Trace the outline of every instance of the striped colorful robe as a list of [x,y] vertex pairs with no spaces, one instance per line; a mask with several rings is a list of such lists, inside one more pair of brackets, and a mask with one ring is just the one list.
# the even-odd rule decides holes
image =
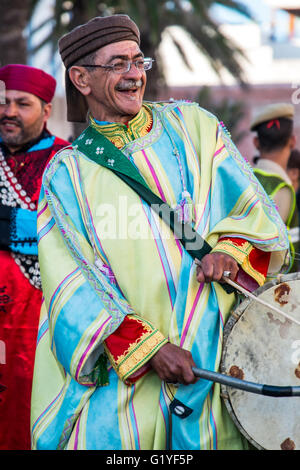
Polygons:
[[12,155],[4,145],[0,145],[0,308],[0,450],[27,450],[31,449],[30,430],[30,413],[31,391],[36,343],[42,298],[42,294],[38,262],[37,237],[37,207],[43,170],[53,155],[69,143],[44,130],[41,136]]
[[[247,446],[228,414],[220,397],[220,386],[201,379],[194,385],[176,387],[161,381],[148,364],[149,358],[168,341],[191,351],[197,366],[218,371],[221,357],[223,328],[235,300],[235,294],[226,294],[219,283],[199,284],[196,279],[196,265],[170,230],[138,195],[109,170],[94,163],[74,146],[56,154],[45,171],[38,213],[39,251],[44,298],[40,321],[32,401],[32,444],[34,449],[238,449]],[[181,197],[182,189],[178,163],[173,153],[174,145],[179,149],[185,181],[194,203],[196,229],[214,249],[233,255],[241,267],[240,272],[257,286],[264,283],[268,264],[275,270],[281,268],[288,245],[286,230],[275,208],[253,175],[250,165],[243,159],[216,118],[193,103],[145,103],[138,115],[126,125],[91,123],[123,151],[138,169],[152,190],[172,206],[176,206]],[[185,410],[185,417],[169,412],[177,399]],[[92,143],[83,133],[81,137],[87,147]],[[105,153],[105,148],[98,146],[95,151]]]

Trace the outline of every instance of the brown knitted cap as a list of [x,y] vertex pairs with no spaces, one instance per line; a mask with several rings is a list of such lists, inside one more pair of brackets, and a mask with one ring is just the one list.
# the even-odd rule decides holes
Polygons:
[[65,78],[67,106],[67,120],[73,122],[86,122],[86,117],[88,109],[84,96],[78,91],[69,78],[68,68],[87,55],[96,51],[102,47],[112,43],[127,40],[133,40],[140,46],[140,35],[139,30],[135,23],[126,15],[113,15],[111,16],[94,18],[85,24],[75,28],[59,40],[59,52],[66,68]]

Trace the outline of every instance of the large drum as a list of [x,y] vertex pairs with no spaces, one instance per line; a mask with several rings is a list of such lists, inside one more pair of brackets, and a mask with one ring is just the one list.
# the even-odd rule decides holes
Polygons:
[[[253,300],[246,299],[233,311],[225,326],[224,333],[224,343],[221,367],[221,373],[251,382],[280,386],[300,386],[300,326]],[[221,385],[223,399],[232,418],[243,435],[258,449],[279,450],[300,450],[300,397],[281,397],[265,396],[241,390],[225,385]],[[269,303],[280,308],[292,317],[300,321],[300,273],[283,276],[266,284],[257,290],[254,294]]]

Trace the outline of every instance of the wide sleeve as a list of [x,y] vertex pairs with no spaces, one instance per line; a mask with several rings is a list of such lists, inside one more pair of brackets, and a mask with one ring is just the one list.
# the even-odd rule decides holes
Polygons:
[[244,272],[255,280],[258,285],[262,285],[267,277],[275,276],[279,273],[288,269],[289,263],[289,244],[287,231],[274,203],[268,196],[256,177],[249,163],[242,156],[232,141],[230,136],[222,124],[218,122],[216,132],[216,143],[212,156],[210,170],[210,178],[211,184],[210,188],[211,214],[209,230],[207,240],[211,245],[214,251],[224,251],[235,258]]
[[167,340],[163,336],[154,326],[144,320],[134,311],[120,291],[110,268],[104,260],[95,255],[88,217],[89,211],[85,209],[84,192],[79,196],[74,189],[74,183],[66,165],[59,163],[54,159],[45,175],[40,197],[38,213],[38,238],[39,258],[43,290],[48,316],[52,351],[57,360],[74,379],[83,385],[105,385],[109,368],[113,366],[121,379],[126,381],[131,374],[136,373]]
[[[176,111],[178,121],[184,122],[182,126],[184,130],[188,129],[193,151],[198,157],[194,159],[199,169],[199,178],[196,171],[193,172],[194,182],[194,199],[197,203],[195,228],[213,249],[225,238],[230,239],[241,239],[242,256],[246,255],[245,260],[254,255],[253,248],[270,254],[267,277],[275,276],[279,273],[287,271],[289,264],[289,244],[287,231],[274,203],[269,197],[256,177],[250,164],[240,153],[223,123],[218,120],[215,116],[194,103],[181,103],[176,105],[180,111]],[[230,249],[238,254],[237,246],[233,242]],[[224,244],[217,248],[224,249]]]
[[[233,142],[230,135],[223,124],[218,121],[215,116],[194,105],[185,105],[183,109],[185,121],[191,130],[193,145],[198,151],[200,170],[199,193],[198,201],[196,228],[212,248],[212,252],[221,252],[229,255],[237,261],[239,269],[235,281],[252,292],[265,283],[266,279],[288,270],[289,262],[289,245],[287,231],[274,203],[269,197],[255,175],[248,161],[244,159]],[[201,138],[205,134],[205,139]]]

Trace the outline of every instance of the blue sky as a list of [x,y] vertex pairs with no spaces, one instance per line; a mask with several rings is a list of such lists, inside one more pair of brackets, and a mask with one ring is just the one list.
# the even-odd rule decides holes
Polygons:
[[[253,16],[256,21],[261,25],[262,29],[268,30],[270,28],[271,18],[271,10],[269,6],[262,0],[238,0],[243,4],[249,9]],[[248,20],[244,16],[234,12],[230,11],[230,10],[220,6],[215,6],[213,10],[215,17],[223,21],[231,23],[242,23]],[[288,30],[288,25],[289,17],[287,13],[279,10],[276,14],[276,36],[278,40],[285,40]],[[299,33],[300,28],[299,23],[300,20],[297,20],[296,27],[296,33]]]
[[[261,23],[269,20],[270,16],[270,10],[269,6],[265,4],[263,0],[240,0],[240,3],[244,4],[249,10],[257,21]],[[246,21],[244,16],[234,12],[222,6],[216,5],[213,9],[216,15],[222,17],[223,21],[227,21],[235,23],[238,23]]]

